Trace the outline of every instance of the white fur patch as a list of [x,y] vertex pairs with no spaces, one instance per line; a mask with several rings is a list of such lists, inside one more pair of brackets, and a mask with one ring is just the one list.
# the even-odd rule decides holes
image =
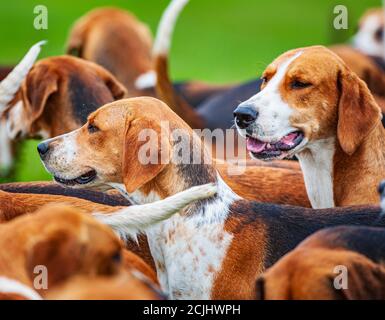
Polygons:
[[0,124],[0,170],[8,171],[12,166],[13,164],[13,157],[11,147],[11,141],[8,135],[5,121],[1,121]]
[[157,79],[157,75],[155,71],[150,71],[148,72],[143,74],[138,77],[135,82],[135,88],[139,90],[142,90],[150,88],[154,88],[156,85]]
[[[51,139],[43,141],[50,144],[57,140],[60,140],[60,143],[55,146],[50,153],[49,159],[43,162],[44,167],[45,165],[46,170],[59,176],[64,179],[74,179],[85,172],[77,172],[73,166],[73,163],[76,158],[77,154],[78,146],[76,142],[76,138],[77,134],[80,129],[71,132]],[[70,172],[71,176],[68,176]]]
[[303,172],[306,189],[309,199],[313,208],[318,209],[335,207],[333,192],[333,157],[335,150],[335,143],[334,138],[329,138],[331,139],[320,140],[310,143],[307,145],[305,150],[297,154]]
[[27,134],[26,121],[25,113],[22,101],[18,101],[9,111],[8,115],[7,126],[7,131],[10,138],[10,139],[14,139],[19,135],[24,136]]
[[233,236],[224,230],[224,224],[228,215],[230,205],[239,198],[219,177],[218,188],[218,198],[213,202],[205,206],[204,211],[194,213],[190,216],[175,215],[171,218],[151,228],[146,232],[151,252],[157,268],[158,279],[164,292],[172,299],[210,299],[215,275],[220,269]]
[[156,38],[154,44],[153,51],[154,55],[167,55],[170,49],[171,39],[174,28],[178,17],[180,13],[188,2],[190,0],[173,0],[169,5],[163,14],[163,15],[159,24],[157,33]]
[[16,294],[24,297],[30,300],[42,300],[42,298],[36,291],[25,285],[15,280],[4,277],[0,277],[0,291],[1,293],[12,294]]
[[380,42],[376,41],[375,36],[376,31],[381,27],[381,22],[380,17],[376,15],[371,15],[373,16],[368,16],[355,36],[354,35],[353,42],[354,46],[359,50],[368,55],[383,57],[385,60],[384,47],[384,42],[382,41]]

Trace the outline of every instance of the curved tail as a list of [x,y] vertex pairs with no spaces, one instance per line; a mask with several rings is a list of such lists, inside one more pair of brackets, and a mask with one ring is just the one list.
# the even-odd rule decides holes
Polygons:
[[175,91],[169,76],[168,59],[171,43],[172,36],[177,19],[179,15],[189,0],[172,0],[163,15],[159,24],[157,33],[153,49],[154,66],[156,75],[156,90],[158,97],[168,104],[171,109],[183,119],[193,128],[204,128],[204,121],[197,113],[194,108],[190,105],[179,95]]
[[205,199],[213,196],[217,192],[217,188],[215,184],[205,184],[207,185],[196,186],[181,192],[162,200],[147,204],[131,206],[111,214],[94,214],[94,217],[98,219],[101,222],[108,225],[124,239],[128,237],[136,239],[136,235],[152,225],[167,219],[194,201]]

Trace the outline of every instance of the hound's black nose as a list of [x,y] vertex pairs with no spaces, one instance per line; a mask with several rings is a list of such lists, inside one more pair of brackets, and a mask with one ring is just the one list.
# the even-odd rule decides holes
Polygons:
[[40,143],[37,147],[38,152],[41,158],[42,158],[46,155],[49,150],[49,144],[47,142],[44,142]]
[[257,118],[258,116],[258,112],[256,112],[254,108],[250,106],[238,106],[234,112],[235,121],[237,125],[240,129],[244,129],[251,125]]

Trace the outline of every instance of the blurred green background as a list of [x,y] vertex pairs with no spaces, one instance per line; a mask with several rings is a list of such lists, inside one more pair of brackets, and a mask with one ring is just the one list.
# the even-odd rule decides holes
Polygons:
[[[171,72],[174,80],[197,79],[220,83],[248,80],[259,75],[266,65],[279,54],[292,48],[317,44],[327,45],[332,43],[348,41],[356,29],[358,19],[367,8],[381,6],[380,0],[227,0],[191,0],[179,19],[173,39],[171,58]],[[94,0],[50,0],[46,1],[20,0],[4,1],[0,2],[0,26],[1,34],[0,65],[13,65],[23,56],[31,45],[44,38],[49,41],[42,51],[41,57],[62,54],[68,32],[73,22],[79,17],[91,9],[102,6],[115,6],[128,9],[150,26],[151,30],[155,33],[158,21],[169,0],[114,0],[110,1]],[[17,163],[13,181],[49,180],[50,176],[43,169],[36,152],[36,141],[29,141],[22,146]],[[334,30],[333,25],[333,8],[339,4],[346,5],[349,13],[349,30]],[[48,9],[48,30],[34,30],[33,25],[34,15],[33,10],[36,5],[45,5]]]

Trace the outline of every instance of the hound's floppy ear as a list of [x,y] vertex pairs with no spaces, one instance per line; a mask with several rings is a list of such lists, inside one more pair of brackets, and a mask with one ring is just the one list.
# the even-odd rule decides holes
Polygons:
[[128,194],[133,192],[157,176],[166,166],[170,159],[170,142],[168,134],[165,129],[162,130],[161,125],[153,120],[141,118],[131,119],[126,121],[125,138],[123,150],[123,180]]
[[33,68],[28,75],[25,82],[23,83],[22,96],[24,105],[25,105],[30,123],[29,125],[32,126],[35,121],[40,118],[44,111],[46,106],[47,102],[51,95],[58,91],[58,84],[59,78],[57,74],[53,72],[49,72],[45,66],[39,66]]
[[338,115],[337,136],[340,144],[343,151],[349,155],[353,154],[372,130],[378,125],[380,125],[382,116],[380,107],[378,106],[366,85],[358,76],[345,67],[343,71],[340,72],[338,81],[341,94],[338,109]]
[[[38,240],[27,252],[25,265],[27,273],[32,281],[36,278],[37,274],[47,272],[48,284],[50,286],[64,280],[81,268],[80,263],[82,254],[82,246],[79,242],[79,239],[73,236],[72,234],[64,232],[53,232],[42,239]],[[42,265],[45,269],[40,269]]]
[[104,82],[109,89],[115,101],[123,98],[128,95],[127,94],[127,90],[124,85],[119,82],[112,74],[105,69],[95,64],[94,65],[97,69],[97,71],[98,75],[102,78]]

